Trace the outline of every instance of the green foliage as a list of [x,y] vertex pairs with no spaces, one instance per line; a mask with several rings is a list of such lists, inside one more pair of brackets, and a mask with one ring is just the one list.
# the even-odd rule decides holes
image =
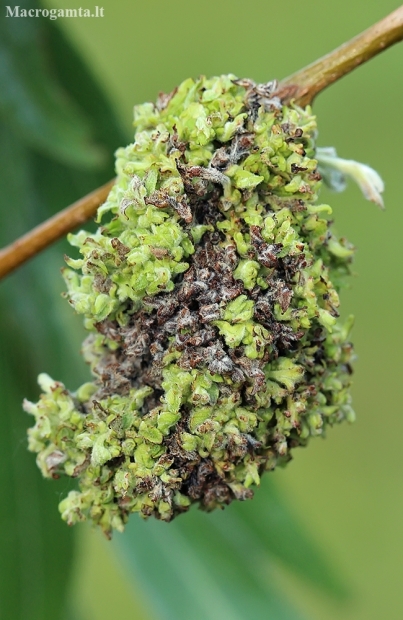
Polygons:
[[102,161],[102,152],[94,143],[92,133],[85,116],[73,98],[67,94],[68,89],[52,76],[48,58],[42,46],[42,29],[37,20],[25,18],[3,20],[0,52],[1,56],[0,71],[0,79],[2,87],[2,95],[0,101],[0,112],[16,134],[17,139],[59,161],[77,167],[99,167]]
[[123,538],[118,537],[116,545],[125,558],[127,565],[149,596],[158,618],[162,620],[191,617],[197,620],[221,618],[240,620],[246,617],[257,618],[272,618],[278,620],[301,620],[301,616],[276,589],[272,576],[274,570],[269,557],[251,528],[242,524],[231,511],[208,515],[192,509],[185,519],[175,521],[168,525],[154,521],[144,524],[136,520],[130,521]]
[[[27,420],[21,411],[21,393],[35,394],[33,380],[39,365],[57,366],[62,375],[77,382],[84,369],[71,362],[73,351],[79,348],[78,325],[67,313],[64,317],[63,303],[58,300],[61,289],[58,272],[63,244],[59,244],[58,250],[52,249],[1,284],[0,299],[2,320],[0,326],[1,355],[0,386],[3,425],[0,437],[0,470],[3,500],[0,504],[0,616],[17,620],[53,620],[64,617],[65,593],[69,583],[70,567],[74,549],[73,533],[61,526],[54,514],[54,503],[66,487],[61,481],[52,487],[37,477],[35,465],[25,448]],[[83,64],[53,23],[31,19],[2,19],[0,26],[0,169],[2,226],[0,232],[0,244],[5,245],[43,219],[108,179],[112,152],[122,138],[104,97]],[[81,77],[80,96],[74,91],[71,75],[76,72]],[[67,56],[70,63],[69,75],[60,65]],[[103,124],[95,129],[90,117],[102,119]],[[81,169],[84,165],[92,168],[85,174]],[[111,154],[100,159],[101,152]]]
[[275,576],[278,559],[287,568],[330,595],[346,597],[346,587],[328,566],[321,553],[282,499],[271,478],[267,477],[262,482],[262,487],[253,502],[233,505],[224,511],[217,511],[208,515],[193,509],[184,518],[176,520],[168,525],[153,520],[145,523],[133,518],[129,523],[123,536],[118,535],[112,542],[124,557],[131,576],[144,589],[158,618],[165,620],[192,617],[199,619],[223,617],[233,620],[248,617],[298,620],[301,616],[282,594]]

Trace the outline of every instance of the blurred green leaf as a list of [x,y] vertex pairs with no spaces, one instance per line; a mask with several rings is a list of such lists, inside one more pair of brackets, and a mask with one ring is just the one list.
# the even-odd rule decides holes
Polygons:
[[[0,113],[3,118],[25,142],[42,152],[62,162],[79,167],[96,167],[103,163],[106,153],[100,145],[96,145],[92,138],[92,127],[87,119],[62,86],[51,73],[48,60],[45,55],[41,38],[42,25],[40,20],[29,18],[8,18],[0,21]],[[24,0],[19,8],[37,8],[37,3],[33,0]]]
[[[81,320],[76,317],[60,297],[63,284],[59,271],[67,245],[64,241],[58,243],[0,284],[1,321],[0,326],[0,398],[3,424],[0,436],[0,477],[3,497],[0,506],[0,617],[5,620],[57,620],[65,617],[65,601],[68,591],[75,534],[61,521],[57,508],[60,497],[69,491],[65,481],[44,481],[37,469],[34,456],[27,451],[26,429],[32,423],[22,409],[23,396],[37,400],[36,375],[46,369],[71,385],[81,382],[86,369],[78,354],[82,337]],[[113,150],[124,141],[109,105],[83,63],[51,21],[20,18],[1,21],[0,29],[0,245],[6,244],[44,219],[113,176]],[[59,54],[68,58],[68,68],[59,69]],[[100,150],[93,147],[94,140],[105,149],[106,157],[98,157]],[[79,94],[73,81],[76,70],[80,76]],[[21,4],[21,8],[36,6],[31,2]],[[79,617],[74,609],[69,617]]]
[[[246,618],[264,618],[276,620],[299,620],[301,616],[276,589],[273,583],[273,567],[267,555],[252,532],[239,521],[229,510],[222,513],[207,514],[197,510],[192,510],[183,517],[169,524],[153,521],[145,523],[140,519],[132,518],[123,536],[116,536],[114,543],[124,556],[136,582],[140,582],[161,619],[168,620],[191,618],[195,620],[213,620],[220,618],[239,620]],[[221,527],[216,526],[221,519]]]
[[[49,620],[59,618],[64,606],[64,593],[69,574],[69,565],[73,550],[72,533],[64,527],[53,507],[57,503],[58,494],[66,487],[64,483],[51,485],[37,475],[32,456],[26,450],[26,437],[27,417],[21,409],[22,394],[33,394],[35,366],[38,353],[27,334],[34,333],[40,337],[40,333],[34,329],[41,323],[41,315],[37,313],[37,307],[34,290],[28,303],[25,286],[27,272],[12,280],[4,282],[0,291],[1,316],[0,329],[1,354],[0,359],[0,400],[2,407],[2,431],[0,435],[0,473],[2,496],[0,507],[0,617],[18,620]],[[6,127],[0,125],[0,170],[2,214],[6,223],[13,220],[16,227],[22,227],[26,208],[33,205],[32,182],[29,166],[29,156],[24,147],[15,140]],[[9,231],[5,223],[0,228],[0,237],[5,237]],[[20,308],[25,310],[24,320],[21,320]],[[30,276],[35,272],[30,265]],[[20,212],[19,205],[24,205]]]
[[272,476],[267,475],[263,478],[261,488],[256,491],[252,502],[238,503],[234,504],[234,513],[243,525],[259,542],[262,549],[270,555],[278,559],[288,568],[326,593],[339,598],[345,598],[350,594],[347,585],[321,550],[318,544],[306,530],[282,497]]
[[0,365],[0,390],[2,406],[2,431],[0,435],[0,473],[2,484],[2,500],[0,504],[0,553],[2,560],[0,564],[0,617],[18,620],[48,620],[60,617],[64,604],[64,589],[69,577],[68,567],[73,548],[71,532],[61,526],[57,512],[45,509],[47,505],[54,504],[61,490],[60,484],[53,486],[39,479],[32,465],[32,456],[27,453],[25,434],[26,421],[21,410],[21,389],[28,390],[29,379],[25,368],[12,359],[16,343],[14,337],[7,342],[3,330],[12,326],[3,323],[1,338],[2,350]]
[[63,620],[90,620],[84,615],[83,615],[81,610],[76,608],[78,607],[69,603],[68,608],[65,613],[62,619]]
[[95,140],[101,142],[107,149],[108,164],[106,161],[104,166],[110,166],[113,172],[114,158],[114,151],[127,142],[128,138],[123,131],[123,125],[113,112],[106,93],[102,90],[94,77],[75,48],[69,43],[63,30],[58,27],[55,22],[48,21],[45,39],[45,44],[48,48],[48,56],[51,60],[52,71],[57,75],[58,79],[68,91],[70,96],[85,114],[87,119],[90,119],[92,132]]
[[342,578],[336,574],[305,529],[283,500],[272,479],[267,475],[252,501],[243,503],[235,502],[226,510],[208,514],[195,510],[169,524],[154,522],[143,523],[140,519],[132,518],[123,537],[117,535],[115,544],[125,556],[136,581],[140,580],[163,620],[190,617],[204,619],[223,617],[236,620],[247,616],[280,619],[300,617],[287,603],[287,596],[282,596],[272,579],[277,558],[288,568],[332,596],[345,597],[348,592]]

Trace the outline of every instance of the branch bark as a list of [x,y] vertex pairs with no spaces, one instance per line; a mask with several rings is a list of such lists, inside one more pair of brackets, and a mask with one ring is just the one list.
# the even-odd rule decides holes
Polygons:
[[57,240],[65,235],[77,226],[85,222],[96,213],[97,208],[105,201],[115,181],[114,179],[85,196],[36,227],[0,251],[0,279],[8,274]]
[[403,4],[400,7],[383,19],[359,35],[310,65],[281,81],[276,94],[287,104],[292,98],[302,107],[312,103],[315,97],[327,87],[357,67],[403,39]]
[[[403,39],[403,5],[388,16],[356,37],[312,64],[281,81],[276,93],[286,104],[292,100],[304,107],[312,102],[321,91],[357,67],[389,47]],[[0,251],[0,279],[8,274],[55,241],[95,214],[97,209],[105,200],[115,181],[111,181],[82,198]]]

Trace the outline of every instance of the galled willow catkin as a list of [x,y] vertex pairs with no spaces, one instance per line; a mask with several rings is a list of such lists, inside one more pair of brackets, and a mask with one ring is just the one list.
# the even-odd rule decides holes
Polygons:
[[70,524],[90,518],[110,536],[113,528],[121,530],[132,512],[169,521],[195,503],[208,510],[251,497],[262,473],[290,461],[292,448],[306,444],[311,436],[322,435],[328,425],[354,418],[350,394],[352,348],[348,338],[352,320],[338,320],[339,293],[354,253],[350,243],[333,235],[329,218],[331,207],[316,202],[321,181],[316,156],[316,121],[310,107],[284,106],[274,93],[276,82],[261,85],[229,75],[214,78],[188,79],[168,95],[135,108],[135,143],[117,151],[117,181],[104,205],[98,209],[99,230],[94,234],[83,231],[69,237],[71,244],[79,248],[82,258],[66,260],[69,266],[64,272],[70,302],[76,311],[84,315],[89,335],[82,350],[95,378],[73,393],[46,375],[39,376],[43,393],[37,405],[26,401],[25,408],[37,418],[29,434],[29,444],[45,477],[69,476],[78,479],[78,488],[59,503],[62,517]]

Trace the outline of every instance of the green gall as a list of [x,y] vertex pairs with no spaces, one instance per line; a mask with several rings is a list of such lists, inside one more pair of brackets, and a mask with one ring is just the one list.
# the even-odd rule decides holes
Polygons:
[[334,185],[342,173],[355,177],[372,200],[381,188],[377,176],[316,147],[316,119],[309,107],[285,106],[275,95],[276,83],[260,84],[230,76],[189,79],[168,95],[160,95],[157,102],[134,107],[135,141],[116,153],[117,182],[96,215],[100,226],[94,234],[83,231],[68,237],[81,256],[68,260],[64,275],[69,303],[83,316],[88,335],[82,350],[94,378],[73,392],[46,375],[40,375],[41,396],[38,403],[23,403],[36,422],[29,432],[29,449],[37,453],[37,463],[45,477],[74,477],[79,487],[60,502],[61,516],[70,524],[88,519],[98,524],[109,537],[114,529],[121,531],[132,512],[169,521],[195,503],[207,511],[250,497],[262,474],[290,461],[293,449],[324,433],[333,424],[354,419],[350,396],[352,347],[348,339],[353,319],[339,319],[339,292],[349,272],[354,248],[332,231],[329,206],[316,203],[322,174]]

